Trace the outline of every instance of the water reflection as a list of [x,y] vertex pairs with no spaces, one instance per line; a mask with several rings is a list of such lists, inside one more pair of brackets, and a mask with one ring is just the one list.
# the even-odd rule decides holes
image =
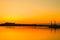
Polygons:
[[[60,40],[60,29],[59,29],[54,30],[53,28],[51,32],[51,29],[47,28],[43,28],[45,27],[41,28],[37,27],[38,28],[31,27],[26,27],[28,26],[23,27],[22,26],[20,27],[15,26],[15,27],[10,26],[12,27],[8,26],[9,27],[6,26],[4,27],[0,27],[0,40]],[[55,31],[56,31],[56,32],[55,33]]]

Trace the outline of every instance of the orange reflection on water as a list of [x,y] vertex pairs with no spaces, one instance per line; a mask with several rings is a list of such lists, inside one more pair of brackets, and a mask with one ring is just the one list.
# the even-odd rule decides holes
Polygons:
[[[28,27],[10,27],[12,28],[4,27],[0,27],[0,40],[47,40],[52,39],[50,40],[55,39],[54,35],[57,37],[58,35],[57,34],[55,35],[55,34],[52,30],[52,33],[50,29],[36,29]],[[60,32],[59,31],[59,33],[60,33]]]

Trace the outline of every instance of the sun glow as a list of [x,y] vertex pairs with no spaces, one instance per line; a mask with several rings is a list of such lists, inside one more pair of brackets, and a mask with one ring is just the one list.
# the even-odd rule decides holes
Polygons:
[[[60,13],[59,8],[60,10],[58,0],[57,2],[53,0],[49,0],[45,1],[45,0],[44,1],[38,0],[30,0],[26,1],[28,0],[20,1],[22,0],[16,1],[18,0],[13,1],[9,0],[10,1],[6,0],[8,1],[0,1],[0,6],[1,4],[0,9],[0,22],[12,22],[14,21],[15,22],[19,23],[17,22],[21,23],[48,23],[48,20],[50,23],[51,20],[55,20],[60,23],[59,19],[60,21],[59,17],[60,19]],[[58,5],[57,6],[57,4],[58,4]],[[2,20],[4,21],[1,21]],[[21,22],[21,21],[22,21],[23,22]],[[12,20],[13,20],[13,21],[12,21]]]

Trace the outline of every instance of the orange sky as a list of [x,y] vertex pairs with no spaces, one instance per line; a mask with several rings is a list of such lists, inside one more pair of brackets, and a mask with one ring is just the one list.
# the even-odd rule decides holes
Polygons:
[[0,0],[0,23],[9,22],[22,23],[50,23],[51,19],[52,21],[56,20],[58,24],[59,22],[60,24],[60,5],[58,4],[60,4],[58,0],[21,0],[23,1],[19,0]]

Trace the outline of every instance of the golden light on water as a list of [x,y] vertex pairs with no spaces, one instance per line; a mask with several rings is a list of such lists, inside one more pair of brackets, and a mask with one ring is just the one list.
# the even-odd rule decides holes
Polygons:
[[[37,29],[26,27],[14,27],[10,28],[6,27],[0,27],[0,40],[52,40],[53,38],[53,40],[57,39],[55,40],[59,39],[60,35],[59,32],[60,34],[59,30],[56,32],[55,33],[53,29],[52,31],[49,29]],[[46,35],[46,33],[47,33],[47,34]]]
[[[24,23],[27,24],[31,24],[29,23],[33,24],[37,23],[35,24],[39,24],[42,23],[40,24],[45,23],[49,23],[49,25],[52,19],[52,21],[56,20],[57,23],[60,23],[60,0],[0,0],[0,24],[2,23],[9,22],[17,23],[24,24]],[[54,31],[56,30],[52,30],[52,31],[49,29],[41,29],[37,28],[36,30],[36,28],[24,27],[2,27],[0,26],[0,40],[60,40],[59,36],[60,38],[60,30]]]

